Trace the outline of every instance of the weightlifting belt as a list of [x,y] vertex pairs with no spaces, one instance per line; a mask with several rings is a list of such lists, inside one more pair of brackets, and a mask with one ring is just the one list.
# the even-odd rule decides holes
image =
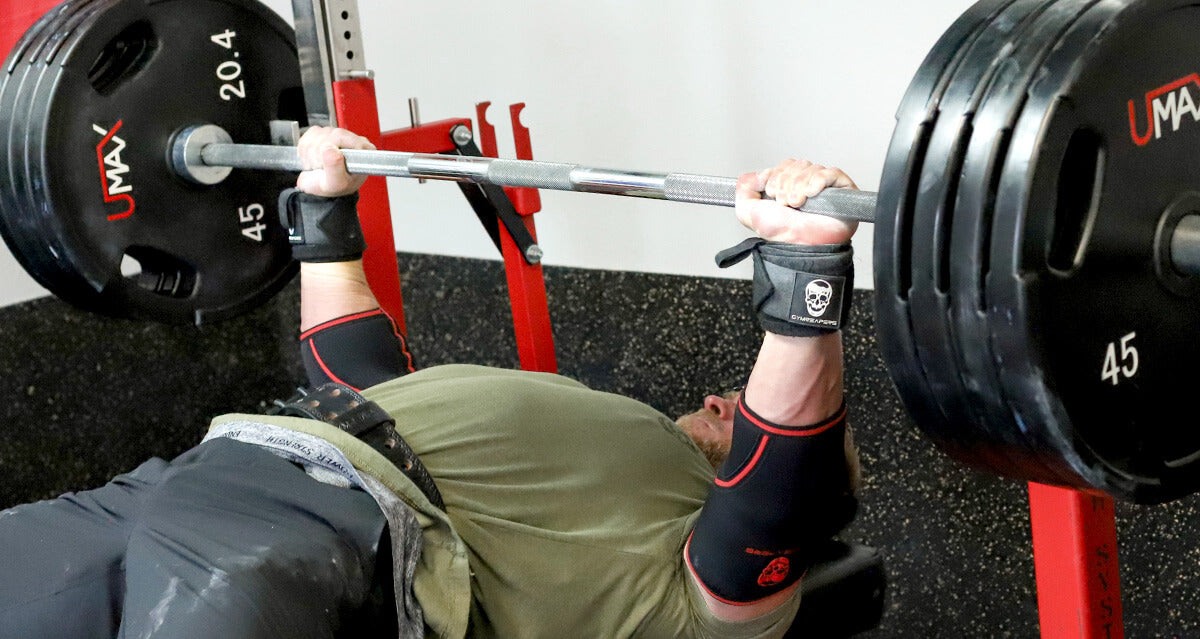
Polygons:
[[444,501],[432,478],[415,452],[395,430],[395,420],[377,404],[367,399],[346,385],[330,382],[313,389],[300,388],[294,396],[285,402],[277,400],[271,414],[309,418],[330,424],[360,439],[380,452],[420,489],[423,494],[439,509],[445,510]]

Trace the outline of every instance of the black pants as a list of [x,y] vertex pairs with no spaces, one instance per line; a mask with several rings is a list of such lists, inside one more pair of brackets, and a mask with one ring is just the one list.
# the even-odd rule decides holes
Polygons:
[[220,439],[207,442],[169,462],[155,458],[100,488],[0,512],[0,638],[45,639],[137,638],[150,637],[168,639],[288,637],[292,638],[397,636],[390,573],[390,549],[385,533],[386,519],[366,492],[322,484],[307,476],[299,467],[256,446]]

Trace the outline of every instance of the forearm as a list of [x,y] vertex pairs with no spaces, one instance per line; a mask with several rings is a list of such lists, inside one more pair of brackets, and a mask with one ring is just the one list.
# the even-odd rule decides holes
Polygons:
[[298,142],[298,154],[307,168],[297,179],[297,187],[283,192],[280,197],[280,214],[288,232],[294,258],[301,262],[301,321],[300,352],[310,384],[316,387],[333,381],[359,390],[415,370],[404,339],[393,320],[382,311],[367,281],[361,257],[366,247],[358,217],[356,192],[366,178],[348,174],[340,148],[373,149],[371,142],[346,130],[311,127]]
[[301,332],[305,332],[319,325],[335,319],[377,309],[379,305],[367,282],[361,259],[347,262],[312,263],[304,262],[300,265],[301,285]]
[[767,332],[745,391],[746,403],[762,417],[779,424],[797,426],[814,423],[832,415],[841,407],[843,399],[843,368],[841,333],[829,333],[815,337],[789,337]]
[[360,390],[413,371],[415,367],[405,339],[389,316],[381,310],[366,280],[361,260],[347,262],[301,263],[301,324],[300,351],[310,385],[317,386],[330,382],[337,382]]

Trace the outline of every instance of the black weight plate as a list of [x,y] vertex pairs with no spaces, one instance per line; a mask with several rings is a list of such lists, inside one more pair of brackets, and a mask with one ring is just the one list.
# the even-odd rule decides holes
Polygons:
[[1002,157],[1009,138],[1009,130],[1003,126],[1004,119],[1013,120],[1023,104],[1023,94],[1039,65],[1069,26],[1097,0],[1049,3],[1033,28],[1015,43],[1015,48],[989,80],[982,99],[970,123],[969,141],[964,147],[950,226],[942,230],[945,238],[943,261],[937,268],[938,290],[944,293],[940,331],[948,336],[949,352],[941,351],[940,356],[953,356],[946,369],[957,371],[964,402],[986,421],[993,446],[1003,451],[1011,464],[1003,475],[1022,480],[1046,483],[1063,483],[1059,465],[1047,462],[1044,442],[1015,420],[1004,399],[1001,385],[995,373],[996,365],[986,332],[986,320],[979,321],[984,327],[982,336],[970,333],[972,326],[961,327],[958,307],[971,307],[973,296],[968,292],[964,298],[959,288],[964,277],[980,283],[979,266],[986,263],[986,254],[982,260],[971,238],[982,214],[990,219],[992,195],[986,171],[997,168],[998,162],[987,163],[989,150]]
[[45,28],[38,37],[37,42],[28,50],[27,59],[30,63],[46,59],[49,51],[63,38],[69,34],[73,17],[77,15],[82,5],[87,3],[77,1],[64,3],[55,8],[56,18],[47,24]]
[[[150,263],[154,270],[147,271],[146,266],[147,262],[143,261],[143,274],[140,279],[135,279],[124,282],[133,290],[135,282],[143,288],[147,288],[147,284],[152,287],[161,286],[164,269],[158,263],[161,259],[159,255],[152,254],[151,259],[155,261]],[[195,314],[195,320],[199,321],[202,315],[210,319],[222,316],[227,313],[236,312],[240,309],[224,309],[214,306],[204,309],[198,309]],[[219,288],[215,285],[210,287],[210,291],[215,290],[222,296],[231,297],[235,294],[240,295],[247,293],[244,289],[237,288],[230,290]],[[159,315],[148,315],[144,312],[130,312],[125,308],[121,308],[117,311],[122,314],[130,314],[138,316],[149,316],[158,319],[167,319]],[[201,270],[211,274],[219,264],[214,265],[211,260],[203,264]],[[136,254],[140,259],[145,260],[147,247],[142,245],[136,250],[141,251]],[[251,229],[257,233],[262,233],[263,237],[269,240],[272,229],[260,230]],[[170,263],[165,270],[168,276],[173,274],[176,268],[175,263]],[[65,50],[69,51],[73,49],[76,43],[71,42],[66,45]],[[250,301],[245,303],[244,307],[253,306],[256,302]],[[77,282],[79,278],[73,274],[73,282]],[[161,306],[161,302],[152,302],[156,306]],[[207,277],[211,284],[215,278]],[[196,277],[198,278],[205,273],[200,273]],[[134,255],[133,248],[129,254]],[[150,249],[158,248],[151,245]],[[36,151],[38,147],[31,147]],[[34,139],[40,139],[36,135]],[[257,285],[257,281],[251,283]],[[169,318],[168,321],[176,321]],[[247,35],[243,30],[243,35]],[[250,36],[255,36],[252,32]],[[269,283],[263,283],[264,286]]]
[[98,10],[119,0],[79,0],[58,5],[49,23],[26,48],[26,57],[18,68],[22,79],[9,87],[10,91],[0,97],[0,105],[11,118],[4,128],[3,148],[7,155],[0,158],[8,166],[6,187],[11,191],[5,195],[10,204],[0,217],[0,231],[20,264],[43,286],[53,291],[72,286],[70,278],[63,278],[64,264],[49,249],[49,239],[37,222],[35,211],[47,204],[33,197],[32,185],[45,179],[38,170],[31,173],[28,158],[30,128],[47,118],[47,106],[44,101],[34,101],[36,87],[52,83],[46,76],[55,76],[60,70],[50,64],[53,51],[74,33],[74,29]]
[[[1027,104],[1018,121],[997,194],[986,295],[992,336],[1001,378],[1019,420],[1054,437],[1081,485],[1147,504],[1194,493],[1200,480],[1195,468],[1200,455],[1200,431],[1177,421],[1190,413],[1190,394],[1200,346],[1185,337],[1200,319],[1197,299],[1173,292],[1158,276],[1154,247],[1158,223],[1171,204],[1200,184],[1200,167],[1192,159],[1200,134],[1200,123],[1193,120],[1200,63],[1200,7],[1180,1],[1134,3],[1098,26],[1077,23],[1078,37],[1048,58],[1045,75],[1032,85]],[[1166,122],[1150,110],[1156,99]]]
[[996,444],[996,436],[971,405],[964,402],[960,380],[949,357],[940,358],[947,338],[943,307],[946,295],[935,279],[945,251],[946,231],[951,228],[953,211],[949,198],[954,195],[964,141],[971,132],[971,116],[985,87],[1015,49],[1014,43],[1031,30],[1045,3],[1023,1],[1012,4],[984,29],[951,79],[941,103],[941,113],[931,132],[929,147],[918,179],[921,186],[912,206],[913,231],[911,245],[909,310],[918,363],[929,382],[934,399],[962,438],[974,443],[964,451],[945,451],[956,459],[979,469],[1004,474],[1015,464],[1005,451]]
[[[35,194],[51,205],[38,212],[40,227],[48,230],[49,250],[62,257],[74,285],[85,285],[83,294],[76,287],[52,290],[74,304],[106,313],[177,322],[212,320],[256,306],[280,288],[294,272],[284,234],[269,212],[279,191],[293,182],[290,175],[236,173],[216,188],[194,187],[175,177],[165,162],[172,134],[187,125],[204,122],[218,124],[241,142],[268,143],[268,121],[285,113],[295,119],[304,109],[293,102],[300,99],[298,67],[289,29],[272,12],[256,3],[233,0],[123,0],[77,32],[78,42],[66,46],[54,63],[63,69],[50,91],[48,127],[36,145],[42,151],[38,163],[47,179]],[[119,267],[126,254],[142,263],[141,277],[123,278]],[[239,210],[263,217],[245,222],[239,220]]]
[[937,399],[948,415],[980,444],[960,461],[1005,475],[1030,480],[1048,481],[1057,477],[1041,463],[1038,457],[1025,451],[1033,445],[1013,423],[998,422],[967,389],[950,316],[952,297],[950,274],[952,234],[958,223],[958,195],[968,144],[983,137],[995,142],[995,132],[980,128],[975,119],[990,92],[1028,67],[1030,54],[1051,46],[1065,25],[1077,15],[1081,6],[1077,0],[1016,4],[983,35],[972,54],[955,75],[943,101],[943,114],[934,132],[921,181],[922,188],[914,210],[915,225],[924,232],[913,234],[913,288],[910,298],[910,310],[919,357]]
[[54,214],[47,210],[53,205],[38,195],[35,185],[45,184],[50,177],[44,174],[41,161],[44,150],[42,144],[47,128],[52,126],[49,109],[62,69],[59,65],[53,64],[55,56],[62,48],[72,42],[106,11],[118,4],[121,0],[79,0],[71,3],[74,11],[63,23],[57,34],[49,38],[33,63],[34,68],[41,66],[42,70],[36,83],[26,83],[16,105],[23,118],[15,129],[23,135],[9,143],[23,149],[24,182],[17,181],[24,190],[17,195],[30,203],[29,214],[21,217],[22,225],[17,229],[29,261],[36,264],[35,277],[47,288],[65,299],[74,296],[91,294],[91,289],[79,279],[71,264],[55,251],[54,238],[38,213]]
[[890,376],[909,413],[917,424],[946,450],[968,449],[971,443],[959,440],[933,399],[916,357],[907,308],[910,272],[908,267],[911,226],[910,208],[915,187],[914,177],[919,171],[928,143],[928,136],[938,115],[938,107],[947,82],[983,27],[1014,0],[984,0],[974,5],[958,18],[931,49],[912,80],[896,113],[897,124],[888,151],[877,202],[874,240],[875,313],[878,338]]
[[1071,25],[1100,0],[1066,0],[1049,7],[1039,22],[1037,34],[1024,39],[992,80],[972,122],[973,129],[961,171],[944,274],[949,280],[950,317],[946,328],[953,337],[955,368],[960,371],[967,402],[988,419],[997,438],[995,445],[1004,449],[1015,464],[1007,475],[1025,480],[1061,484],[1069,480],[1051,443],[1015,419],[996,370],[983,299],[982,269],[986,268],[994,188],[1007,149],[1013,125],[1025,102],[1025,95],[1046,57]]
[[3,165],[0,176],[0,230],[14,255],[26,270],[33,273],[43,266],[30,255],[43,242],[38,235],[32,238],[16,230],[22,227],[22,218],[30,214],[33,203],[20,195],[20,187],[26,180],[22,161],[23,143],[14,141],[29,114],[27,108],[18,105],[19,100],[40,75],[43,66],[34,64],[33,59],[72,7],[63,3],[45,14],[22,36],[5,65],[6,72],[4,84],[0,89],[0,145],[0,161]]
[[[31,52],[41,48],[47,36],[52,34],[54,27],[62,22],[64,15],[70,7],[65,4],[60,4],[45,12],[22,36],[8,53],[4,65],[4,74],[0,82],[0,143],[7,143],[10,132],[20,112],[14,106],[14,102],[21,86],[26,80]],[[7,188],[12,180],[4,180],[0,185],[0,190]],[[6,174],[0,173],[0,179],[5,178]],[[5,217],[0,215],[0,225]]]
[[[1027,99],[1020,118],[1045,117],[1046,103],[1030,97],[1038,87],[1057,87],[1072,70],[1075,61],[1085,50],[1114,15],[1127,8],[1131,2],[1110,2],[1106,1],[1090,9],[1077,19],[1057,44],[1051,55],[1036,72],[1027,92]],[[1010,349],[998,350],[993,348],[994,371],[1001,384],[1001,394],[1015,419],[1030,435],[1041,439],[1040,450],[1045,463],[1058,466],[1064,480],[1057,483],[1083,488],[1099,488],[1077,476],[1069,461],[1073,456],[1071,443],[1063,440],[1056,431],[1042,428],[1043,422],[1029,422],[1022,415],[1028,409],[1022,404],[1040,399],[1034,396],[1024,395],[1020,387],[1010,388],[1004,379],[1010,371],[1029,369],[1030,362],[1025,353],[1016,353]],[[1017,229],[1012,223],[1016,221],[1003,210],[994,206],[983,214],[992,216],[980,224],[991,223],[991,237],[982,240],[979,253],[976,290],[982,290],[985,313],[984,326],[989,344],[993,344],[993,297],[988,291],[987,282],[1007,282],[1019,276],[1015,270],[996,271],[997,267],[1012,269],[1012,265],[992,262],[993,243],[1004,249],[1020,242],[1013,234]],[[1006,172],[1009,165],[1028,165],[1029,158],[1012,155],[1026,152],[1010,142],[1014,131],[1010,131],[1009,148],[995,158],[996,165],[990,178],[993,202],[997,198],[1001,180],[1007,178],[1010,182],[1017,176]],[[1061,158],[1063,149],[1061,141],[1047,139],[1042,141],[1042,150]],[[1039,209],[1052,209],[1056,203],[1052,200],[1038,204]],[[986,235],[989,229],[981,229]]]
[[[993,348],[994,372],[1001,385],[1001,395],[1018,425],[1031,437],[1039,440],[1035,452],[1041,455],[1045,464],[1057,467],[1063,480],[1052,483],[1089,489],[1104,488],[1082,479],[1072,467],[1072,444],[1062,439],[1058,432],[1043,427],[1044,422],[1030,422],[1024,416],[1029,401],[1041,401],[1038,397],[1024,394],[1024,388],[1011,386],[1003,379],[1014,370],[1028,370],[1030,361],[1025,353],[1014,353],[1011,348],[999,349]],[[1027,90],[1026,102],[1013,127],[1020,118],[1046,117],[1046,104],[1031,96],[1035,91],[1057,86],[1071,73],[1074,62],[1113,18],[1130,5],[1130,1],[1113,2],[1107,0],[1089,8],[1071,26],[1036,72]],[[981,221],[981,241],[974,291],[983,296],[984,316],[976,319],[976,330],[986,330],[984,340],[993,345],[994,300],[988,290],[987,281],[1007,282],[1019,276],[1010,264],[992,262],[992,252],[998,247],[1010,247],[1019,242],[1014,235],[1013,219],[1002,210],[994,206],[983,214],[987,219]],[[1010,182],[1017,176],[1006,173],[1009,166],[1023,164],[1028,167],[1029,157],[1023,163],[1016,153],[1026,153],[1011,142],[1014,132],[1010,130],[1009,147],[995,157],[993,173],[989,178],[993,202],[997,199],[1001,180],[1007,178]],[[1062,145],[1051,139],[1042,140],[1042,149],[1061,158]],[[1038,209],[1052,209],[1055,203],[1053,199],[1040,203]],[[991,224],[990,235],[988,228],[982,228],[984,224]],[[998,228],[1003,234],[997,237]]]
[[73,40],[77,29],[83,27],[93,19],[96,15],[118,0],[77,0],[71,3],[73,10],[65,19],[54,36],[47,40],[47,44],[42,53],[41,57],[47,64],[52,63],[63,47]]
[[[964,400],[958,373],[952,367],[944,321],[944,298],[935,280],[937,267],[948,248],[944,244],[951,221],[953,196],[965,140],[970,134],[970,117],[990,78],[1004,62],[1018,40],[1030,30],[1047,4],[1042,0],[1018,0],[995,17],[981,32],[952,76],[939,105],[940,112],[930,134],[928,146],[917,179],[919,187],[913,196],[910,259],[909,319],[919,366],[928,381],[933,398],[960,439],[973,442],[966,450],[945,451],[957,460],[983,470],[1005,473],[1012,464],[1004,452],[993,445],[995,439],[988,426]],[[940,349],[947,352],[947,357],[938,357]]]
[[95,10],[98,3],[92,0],[61,4],[54,19],[27,50],[27,59],[21,62],[23,77],[5,103],[12,116],[4,147],[7,153],[9,198],[12,205],[4,216],[7,224],[3,229],[5,238],[18,260],[39,283],[52,291],[71,284],[61,278],[62,264],[48,251],[48,239],[37,224],[35,211],[45,204],[33,196],[32,185],[44,179],[40,174],[31,172],[27,157],[30,141],[28,134],[33,125],[45,120],[47,108],[44,100],[35,99],[38,86],[46,86],[60,71],[49,63],[50,52],[70,36],[75,26]]

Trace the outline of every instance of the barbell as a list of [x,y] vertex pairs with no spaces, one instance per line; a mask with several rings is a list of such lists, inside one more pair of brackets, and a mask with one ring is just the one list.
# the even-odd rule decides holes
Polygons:
[[[1200,321],[1200,163],[1193,161],[1200,125],[1200,9],[1182,0],[983,0],[966,11],[932,47],[901,102],[878,194],[831,190],[805,204],[806,211],[875,222],[875,318],[884,361],[904,403],[919,427],[950,456],[978,468],[1021,479],[1098,490],[1138,502],[1166,501],[1200,490],[1200,430],[1177,425],[1187,411],[1200,351],[1186,335]],[[8,56],[0,89],[0,234],[36,280],[70,303],[106,313],[179,322],[221,318],[258,305],[285,283],[294,270],[283,230],[267,209],[300,165],[294,148],[270,145],[269,121],[305,119],[295,48],[287,24],[252,0],[70,0],[40,19]],[[351,172],[657,198],[717,205],[733,205],[735,181],[729,178],[607,170],[558,163],[383,152],[345,152]],[[123,276],[120,265],[132,258],[141,272]],[[275,169],[253,175],[230,167]]]
[[[681,173],[660,173],[591,167],[565,163],[454,155],[347,149],[342,151],[349,174],[454,181],[505,187],[530,188],[666,200],[674,202],[735,207],[737,178]],[[236,168],[296,172],[306,169],[294,145],[235,144],[227,132],[214,124],[188,126],[173,138],[170,151],[171,163],[176,174],[199,185],[211,186],[222,182]],[[852,221],[873,223],[879,194],[868,191],[832,188],[809,198],[797,211]],[[1183,274],[1200,274],[1200,210],[1177,221],[1169,240],[1167,256],[1172,267]],[[457,125],[451,135],[472,135],[464,125]]]
[[[521,187],[668,200],[678,202],[731,207],[735,205],[737,180],[733,178],[679,173],[656,173],[597,168],[565,163],[468,156],[349,149],[343,151],[348,172],[355,174],[454,181],[509,187]],[[171,145],[172,165],[177,174],[198,184],[207,185],[219,184],[235,168],[299,172],[305,168],[295,147],[246,144],[235,144],[227,132],[214,124],[188,126],[176,136]],[[873,222],[876,193],[833,188],[807,205],[805,211],[850,220]],[[472,135],[464,124],[450,131],[452,135]]]

